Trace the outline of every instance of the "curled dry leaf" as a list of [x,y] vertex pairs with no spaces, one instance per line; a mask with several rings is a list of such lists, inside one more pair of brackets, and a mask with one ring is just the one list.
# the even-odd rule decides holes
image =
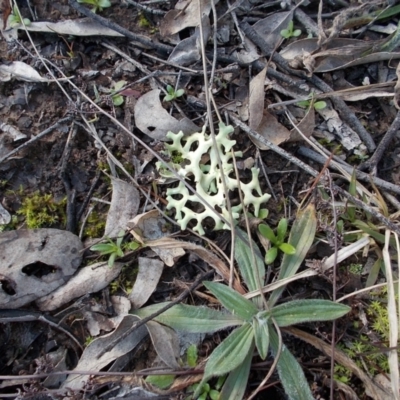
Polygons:
[[109,332],[115,328],[114,322],[109,318],[99,313],[90,311],[85,311],[83,314],[84,320],[86,321],[86,325],[89,332],[92,337],[95,337],[99,335],[101,331]]
[[394,90],[394,103],[397,109],[400,110],[400,62],[399,62],[396,69],[397,81]]
[[[201,58],[200,52],[201,46],[200,35],[200,31],[199,27],[196,27],[194,34],[188,38],[184,39],[177,44],[170,55],[168,59],[169,62],[174,63],[178,65],[187,66],[192,64],[197,61]],[[203,16],[202,26],[203,28],[203,36],[204,42],[205,44],[210,36],[211,31],[209,18],[207,16]]]
[[171,368],[176,369],[181,369],[177,361],[179,357],[179,339],[176,332],[173,329],[154,321],[148,321],[146,325],[156,352],[163,362]]
[[106,262],[101,262],[86,267],[79,270],[77,274],[70,279],[67,283],[48,295],[41,298],[36,303],[40,310],[45,311],[55,310],[64,304],[74,299],[89,293],[95,293],[107,287],[119,274],[124,264],[122,263],[115,262],[111,269]]
[[252,129],[257,130],[257,129],[261,122],[263,117],[264,103],[264,98],[265,94],[264,89],[267,66],[262,71],[253,78],[250,83],[249,98],[249,127]]
[[126,229],[129,220],[136,216],[140,202],[140,198],[139,191],[132,185],[119,179],[111,178],[112,186],[112,196],[110,209],[108,211],[104,236],[111,237],[117,237],[120,231]]
[[149,240],[159,239],[165,236],[166,222],[156,209],[139,215],[130,221],[129,225],[131,229],[131,232],[135,239],[140,243],[146,243],[160,258],[167,266],[172,267],[179,258],[183,256],[185,252],[179,245],[168,248],[150,245]]
[[[0,82],[9,82],[12,78],[29,82],[52,82],[55,80],[41,77],[41,75],[33,68],[27,64],[23,62],[19,61],[15,61],[10,63],[0,65]],[[61,78],[57,81],[64,81],[70,78]]]
[[131,301],[133,309],[137,309],[146,303],[149,298],[156,288],[163,271],[164,264],[162,261],[155,259],[140,257],[139,256],[138,261],[139,271],[132,291],[129,295],[129,300]]
[[169,62],[178,65],[184,66],[188,66],[201,59],[200,50],[200,43],[197,36],[193,35],[191,37],[184,39],[177,44],[171,53],[168,59]]
[[185,118],[179,121],[168,113],[163,107],[160,100],[160,90],[152,90],[139,98],[135,106],[134,112],[136,125],[141,131],[155,140],[167,141],[166,134],[170,131],[177,133],[181,131],[188,135],[199,131],[199,128],[192,122],[189,119]]
[[[207,0],[200,0],[201,14],[199,14],[199,1],[183,0],[177,2],[174,10],[169,11],[165,16],[160,25],[160,32],[163,37],[173,35],[188,27],[196,27],[199,23],[199,15],[208,16],[211,9],[211,2]],[[215,0],[214,3],[218,4],[219,0]]]
[[22,133],[18,130],[12,126],[6,123],[0,123],[0,130],[1,130],[8,135],[15,141],[21,140],[22,139],[26,139],[27,135],[26,135]]
[[[179,241],[175,239],[168,237],[161,238],[145,243],[153,248],[158,248],[169,249],[178,247],[184,249],[188,250],[194,253],[216,270],[216,272],[224,278],[228,283],[230,274],[229,268],[225,265],[223,261],[216,256],[215,254],[201,246],[188,242]],[[244,295],[245,291],[238,279],[234,279],[233,288],[240,293]]]
[[[278,121],[274,115],[270,113],[266,110],[264,110],[262,119],[257,129],[257,132],[266,139],[278,145],[288,140],[290,136],[290,131],[283,125]],[[254,138],[250,137],[253,142],[256,146],[262,150],[267,150],[270,148],[264,145]]]
[[45,32],[53,34],[56,33],[60,35],[87,36],[104,36],[123,37],[123,35],[112,29],[110,29],[99,23],[89,18],[80,18],[82,19],[69,20],[65,20],[57,22],[51,22],[47,21],[39,22],[31,22],[31,24],[25,27],[21,25],[17,26],[15,30],[19,29],[23,30],[25,29],[32,32]]
[[0,203],[0,225],[5,224],[6,224],[10,223],[11,219],[11,215],[9,213]]
[[[303,137],[298,132],[298,128],[307,138],[312,135],[315,125],[315,115],[314,108],[310,107],[307,111],[304,117],[297,125],[297,129],[295,128],[289,131],[286,127],[279,122],[274,115],[265,110],[264,109],[263,117],[257,131],[258,133],[268,140],[277,145],[285,142],[304,141]],[[255,145],[262,150],[268,150],[269,148],[255,139],[250,137]]]
[[0,253],[1,257],[0,272],[0,280],[2,284],[0,288],[0,308],[10,308],[15,309],[23,306],[52,292],[67,281],[68,281],[82,261],[81,251],[83,247],[79,238],[70,232],[54,229],[36,229],[34,230],[25,230],[9,231],[0,233]]
[[[116,330],[95,340],[88,345],[82,354],[77,366],[74,370],[79,371],[99,371],[106,366],[118,358],[124,355],[136,347],[147,334],[146,326],[142,326],[136,329],[123,340],[118,343],[113,349],[99,357],[105,347],[112,343],[133,326],[139,319],[132,315],[126,315],[118,326]],[[73,374],[69,376],[62,386],[63,390],[79,390],[83,389],[90,378],[90,374],[84,375]]]

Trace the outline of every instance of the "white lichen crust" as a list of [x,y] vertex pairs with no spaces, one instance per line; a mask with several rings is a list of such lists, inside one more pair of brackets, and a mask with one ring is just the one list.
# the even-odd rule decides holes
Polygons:
[[[216,210],[220,210],[225,219],[229,221],[229,214],[227,208],[223,184],[221,177],[223,173],[227,190],[238,190],[238,182],[235,177],[231,178],[229,175],[234,176],[234,167],[231,161],[232,157],[231,149],[237,142],[229,139],[229,134],[233,132],[233,127],[219,123],[219,133],[215,137],[217,148],[216,150],[213,145],[212,137],[205,133],[205,126],[201,132],[193,134],[185,138],[182,131],[176,134],[168,132],[167,137],[172,140],[172,144],[165,144],[169,154],[179,153],[188,164],[181,167],[177,173],[184,178],[193,176],[197,193],[204,199]],[[212,210],[205,206],[203,211],[197,213],[187,206],[190,200],[192,206],[201,202],[198,196],[190,193],[186,186],[180,181],[178,186],[167,190],[168,209],[175,208],[176,212],[176,219],[182,229],[185,229],[191,220],[198,221],[193,229],[200,234],[205,234],[201,223],[208,217],[212,218],[215,223],[214,230],[229,229],[228,225]],[[252,168],[252,180],[246,184],[240,182],[240,187],[242,191],[245,206],[253,205],[256,217],[259,212],[261,204],[269,200],[270,194],[262,194],[258,179],[259,169]],[[243,205],[232,207],[233,218],[236,223],[242,211]],[[222,165],[222,172],[219,167],[216,151],[219,152]],[[242,152],[234,152],[235,157],[242,157]],[[206,165],[202,161],[208,155],[209,161]],[[194,151],[190,149],[197,146]],[[256,197],[253,192],[258,193]]]

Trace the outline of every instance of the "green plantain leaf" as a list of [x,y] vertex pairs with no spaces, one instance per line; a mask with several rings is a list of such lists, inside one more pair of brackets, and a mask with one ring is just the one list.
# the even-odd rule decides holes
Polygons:
[[281,243],[283,242],[287,231],[288,225],[288,221],[286,218],[282,218],[279,222],[278,224],[277,231],[277,240],[280,244]]
[[117,255],[116,253],[112,253],[109,258],[108,261],[108,265],[111,269],[113,266]]
[[[246,323],[233,331],[224,341],[220,343],[210,356],[205,368],[204,374],[201,385],[208,381],[212,376],[220,376],[229,373],[242,364],[251,351],[254,346],[254,332],[252,326],[248,323]],[[199,395],[201,391],[197,389],[194,395],[194,399]]]
[[116,249],[114,245],[105,243],[103,244],[97,244],[90,247],[91,252],[92,251],[96,251],[101,252],[102,255],[109,254],[115,252]]
[[229,374],[221,391],[220,394],[219,400],[243,400],[250,372],[251,363],[254,350],[254,344],[252,348],[251,348],[240,366],[236,368]]
[[[210,309],[206,307],[185,305],[186,304],[177,304],[160,315],[154,318],[154,320],[162,324],[169,326],[174,329],[186,332],[197,333],[211,333],[226,328],[244,324],[242,320],[230,314]],[[148,317],[167,305],[170,303],[166,302],[153,305],[136,310],[131,313],[141,318]]]
[[[265,272],[265,266],[263,257],[256,243],[252,240],[252,247],[253,247],[256,265],[254,263],[249,243],[249,238],[246,232],[236,228],[235,233],[235,260],[237,261],[239,269],[245,283],[250,291],[254,291],[264,286]],[[262,301],[261,297],[258,297],[253,300],[261,308]],[[261,278],[261,282],[257,281]]]
[[272,325],[270,328],[270,341],[271,349],[275,357],[279,357],[277,368],[281,382],[286,394],[290,400],[315,400],[311,393],[308,383],[304,375],[302,368],[296,359],[284,344],[280,355],[277,354],[279,343],[278,335]]
[[281,243],[283,244],[279,245],[279,248],[283,253],[288,254],[295,254],[296,252],[296,250],[291,244],[287,243]]
[[269,265],[270,264],[274,262],[278,254],[278,250],[276,247],[272,247],[266,252],[265,259],[265,264]]
[[257,318],[257,317],[252,320],[255,337],[255,341],[258,352],[260,356],[264,361],[267,356],[269,345],[269,333],[268,318]]
[[277,239],[273,231],[268,225],[264,224],[260,224],[258,227],[259,231],[263,237],[267,238],[269,240],[273,243],[275,244],[277,241]]
[[238,316],[240,318],[244,321],[250,320],[253,316],[257,314],[259,310],[257,308],[254,303],[244,297],[233,289],[225,285],[219,283],[213,282],[203,282],[204,286],[219,300],[224,307],[234,315]]
[[183,89],[178,89],[175,93],[175,97],[181,97],[185,92],[185,90]]
[[123,104],[124,102],[124,98],[123,96],[118,94],[119,95],[116,95],[112,96],[112,99],[114,106],[119,106]]
[[343,304],[334,302],[327,300],[322,300],[313,299],[309,300],[297,300],[288,302],[274,307],[271,311],[271,315],[275,320],[278,326],[283,327],[305,322],[318,321],[324,321],[333,320],[341,317],[350,311],[351,308]]
[[[313,242],[317,226],[317,222],[315,210],[315,206],[311,203],[303,210],[299,211],[296,219],[291,229],[288,243],[292,245],[296,250],[295,254],[284,254],[278,278],[280,280],[294,275],[304,260]],[[285,286],[272,291],[269,301],[269,306],[272,307],[277,301],[285,288]]]

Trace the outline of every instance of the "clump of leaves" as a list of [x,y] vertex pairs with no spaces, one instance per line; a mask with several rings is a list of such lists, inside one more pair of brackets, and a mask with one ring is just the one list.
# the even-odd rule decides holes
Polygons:
[[297,29],[294,30],[294,25],[293,21],[290,21],[288,25],[288,28],[286,29],[281,30],[280,35],[286,39],[289,39],[293,37],[297,37],[300,36],[301,32],[301,30]]
[[26,18],[22,18],[22,17],[18,8],[15,4],[12,11],[12,12],[9,16],[8,20],[8,24],[10,27],[14,27],[19,25],[23,23],[22,22],[27,26],[31,24],[31,22],[30,20]]
[[274,262],[278,254],[278,250],[280,250],[286,254],[295,254],[296,250],[291,244],[284,242],[287,231],[288,226],[288,222],[286,218],[282,218],[279,223],[277,229],[277,234],[275,235],[274,231],[270,228],[268,224],[260,224],[258,227],[259,231],[263,237],[267,238],[270,241],[271,245],[270,249],[266,252],[265,259],[265,264],[270,264]]
[[180,89],[176,90],[170,85],[167,85],[166,89],[168,94],[164,97],[164,101],[168,102],[171,101],[172,101],[180,97],[185,93],[184,89]]
[[[198,333],[211,333],[226,328],[237,327],[217,347],[210,356],[205,367],[203,378],[192,397],[197,398],[203,393],[203,386],[213,377],[228,375],[219,395],[219,400],[240,399],[244,397],[254,351],[264,360],[270,351],[277,360],[277,370],[284,389],[289,399],[313,400],[312,394],[300,364],[289,350],[282,342],[280,328],[306,322],[333,320],[349,313],[350,307],[342,304],[320,299],[296,300],[277,305],[277,301],[284,290],[284,286],[274,290],[266,302],[257,294],[250,300],[226,285],[214,282],[204,282],[204,286],[217,298],[228,312],[219,311],[205,307],[180,304],[172,307],[153,320],[177,330]],[[284,254],[278,278],[280,280],[293,276],[297,272],[313,242],[317,224],[314,206],[310,204],[307,208],[299,213],[290,233],[289,242],[297,250],[295,254]],[[249,244],[251,240],[246,233],[236,229],[235,256],[243,279],[249,290],[255,293],[263,286],[266,272],[262,254],[253,241],[254,258],[251,252]],[[134,311],[140,318],[145,318],[165,306],[165,304],[157,304]]]
[[79,3],[86,4],[93,6],[91,10],[92,12],[96,13],[97,11],[101,12],[105,8],[111,7],[111,2],[108,0],[77,0]]
[[117,257],[124,257],[124,249],[128,249],[133,251],[139,248],[140,244],[135,241],[130,242],[125,246],[121,246],[125,235],[125,231],[120,231],[117,238],[115,242],[109,238],[104,239],[107,242],[97,244],[90,247],[90,251],[96,251],[100,252],[100,255],[109,255],[108,264],[110,268],[113,266],[115,261]]
[[41,195],[38,191],[29,196],[27,196],[23,199],[21,207],[17,212],[17,214],[24,216],[26,224],[29,229],[33,229],[52,226],[58,223],[65,224],[66,220],[65,208],[66,204],[66,198],[57,203],[51,194],[47,194]]

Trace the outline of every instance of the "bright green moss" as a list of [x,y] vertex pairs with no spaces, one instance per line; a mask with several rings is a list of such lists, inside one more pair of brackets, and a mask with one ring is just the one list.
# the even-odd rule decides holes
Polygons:
[[21,207],[17,212],[17,214],[24,216],[26,225],[30,229],[49,227],[56,225],[60,225],[64,226],[66,222],[66,213],[65,209],[67,200],[64,197],[60,202],[56,202],[51,194],[41,194],[37,191],[31,195],[27,196],[23,199]]

